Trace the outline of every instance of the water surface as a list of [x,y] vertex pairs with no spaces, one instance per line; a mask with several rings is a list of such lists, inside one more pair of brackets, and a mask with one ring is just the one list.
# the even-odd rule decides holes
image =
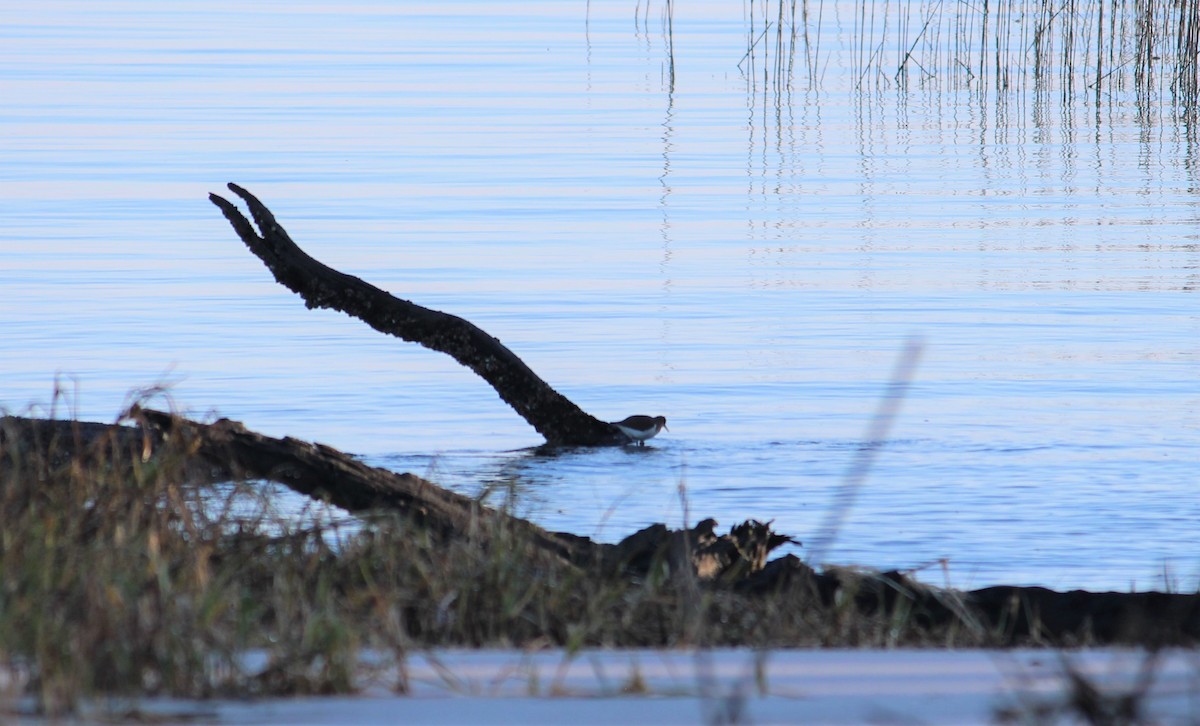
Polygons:
[[[520,509],[548,527],[613,539],[654,521],[773,519],[777,528],[811,543],[856,456],[900,350],[915,335],[924,352],[898,420],[825,560],[885,568],[924,567],[921,577],[965,587],[998,583],[1117,589],[1196,586],[1200,403],[1197,136],[1165,99],[1149,110],[1130,91],[1112,90],[1098,107],[1089,98],[1001,97],[927,85],[855,91],[848,15],[831,4],[823,20],[823,82],[777,84],[767,57],[746,58],[748,18],[716,2],[675,9],[673,80],[657,8],[645,19],[623,3],[394,3],[58,3],[7,11],[0,27],[0,280],[4,408],[47,410],[57,375],[79,417],[111,420],[134,388],[169,382],[174,404],[194,415],[222,414],[266,433],[317,440],[470,492],[517,490]],[[645,449],[579,450],[548,458],[529,450],[541,439],[481,381],[446,357],[381,335],[338,313],[308,310],[250,255],[206,197],[233,180],[262,197],[301,246],[324,262],[418,303],[466,317],[498,337],[562,392],[602,419],[663,413],[672,427]]]

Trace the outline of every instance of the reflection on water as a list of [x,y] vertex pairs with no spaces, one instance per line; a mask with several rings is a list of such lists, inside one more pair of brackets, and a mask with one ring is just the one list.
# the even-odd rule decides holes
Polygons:
[[[131,388],[169,379],[177,403],[199,416],[213,410],[267,433],[318,440],[503,503],[553,528],[612,539],[653,521],[773,519],[780,530],[811,541],[853,462],[903,340],[918,333],[927,345],[907,400],[827,559],[883,567],[912,567],[946,558],[952,583],[1112,587],[1195,586],[1200,362],[1195,292],[1200,272],[1195,115],[1174,94],[1109,77],[1100,96],[1077,80],[1036,87],[1024,74],[1000,88],[994,67],[978,68],[979,45],[964,45],[979,83],[964,83],[944,41],[977,20],[968,6],[937,16],[898,76],[899,55],[922,26],[855,15],[865,4],[802,5],[798,35],[763,33],[779,6],[678,5],[669,37],[632,7],[530,2],[511,7],[464,1],[430,8],[401,3],[244,5],[176,0],[156,5],[59,3],[26,8],[0,26],[0,205],[2,405],[12,411],[49,398],[56,371],[78,382],[80,416],[110,420]],[[575,450],[550,457],[530,450],[539,438],[478,379],[445,357],[382,336],[331,311],[308,311],[245,251],[205,195],[233,179],[262,197],[304,249],[327,263],[424,305],[465,316],[502,340],[563,393],[606,421],[637,413],[667,415],[672,426],[644,449]],[[884,27],[909,34],[907,43],[879,42]]]

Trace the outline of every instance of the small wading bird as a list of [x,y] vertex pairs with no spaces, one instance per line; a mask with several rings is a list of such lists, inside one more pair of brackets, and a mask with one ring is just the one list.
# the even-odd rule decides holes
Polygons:
[[646,440],[654,437],[662,430],[667,429],[665,416],[654,417],[643,415],[632,415],[621,421],[611,423],[631,439],[637,442],[637,446],[644,446]]

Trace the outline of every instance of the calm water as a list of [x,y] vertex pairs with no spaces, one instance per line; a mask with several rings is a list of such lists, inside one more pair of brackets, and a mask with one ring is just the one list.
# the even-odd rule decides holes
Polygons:
[[[996,98],[930,86],[856,93],[844,43],[853,23],[831,3],[823,19],[821,85],[777,86],[767,57],[746,58],[748,23],[739,4],[700,2],[675,10],[673,88],[657,4],[643,22],[629,2],[528,3],[489,3],[208,3],[176,1],[155,4],[51,2],[0,9],[0,332],[0,405],[13,412],[50,400],[57,374],[81,418],[111,420],[134,388],[167,381],[175,405],[199,417],[215,412],[267,433],[317,440],[473,493],[486,486],[516,487],[521,509],[549,527],[614,539],[652,521],[774,519],[777,528],[811,542],[855,457],[905,339],[920,335],[925,349],[896,425],[825,560],[886,568],[928,566],[922,577],[967,588],[995,583],[1101,588],[1196,587],[1200,577],[1200,306],[1200,144],[1167,104],[1137,108],[1131,91],[1112,91],[1098,111],[1084,99]],[[664,413],[672,427],[645,450],[578,451],[545,458],[527,451],[541,439],[484,384],[446,357],[378,334],[339,313],[309,311],[249,254],[205,196],[235,180],[264,199],[300,244],[321,260],[422,304],[467,317],[504,341],[554,386],[601,418]]]

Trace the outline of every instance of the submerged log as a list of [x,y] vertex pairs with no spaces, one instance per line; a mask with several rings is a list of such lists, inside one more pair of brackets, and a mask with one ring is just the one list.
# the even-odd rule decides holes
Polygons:
[[508,404],[553,445],[580,446],[619,445],[630,440],[612,425],[591,416],[536,375],[524,362],[498,340],[465,319],[424,307],[394,296],[360,279],[333,269],[308,256],[292,240],[267,207],[244,188],[232,183],[227,187],[245,201],[259,230],[232,203],[214,193],[208,198],[220,208],[246,246],[266,265],[278,282],[302,297],[307,307],[336,309],[361,320],[380,332],[447,354],[486,380]]

